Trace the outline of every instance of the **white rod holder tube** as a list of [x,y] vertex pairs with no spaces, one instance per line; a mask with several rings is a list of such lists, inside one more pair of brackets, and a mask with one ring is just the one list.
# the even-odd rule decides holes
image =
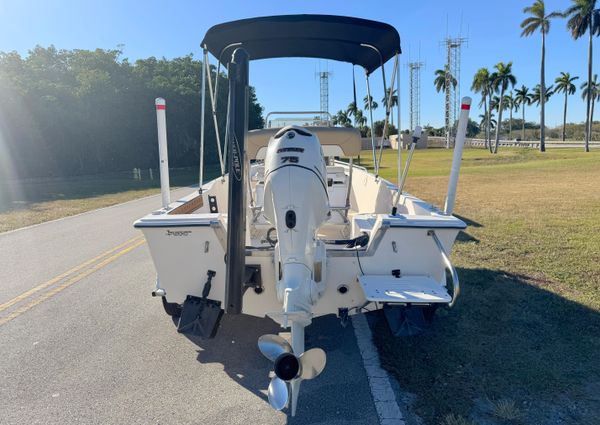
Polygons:
[[168,159],[167,140],[166,117],[166,104],[165,99],[161,98],[155,99],[155,103],[157,118],[158,141],[159,145],[159,164],[161,189],[162,205],[167,210],[170,203],[170,189],[169,176]]
[[449,180],[446,200],[444,208],[444,212],[448,215],[452,214],[454,208],[458,181],[463,151],[465,140],[471,102],[472,101],[470,97],[463,97],[461,104],[461,109],[455,141],[452,166]]

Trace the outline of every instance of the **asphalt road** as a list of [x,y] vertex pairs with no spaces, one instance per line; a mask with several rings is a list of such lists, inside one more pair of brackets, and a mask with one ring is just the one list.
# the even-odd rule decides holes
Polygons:
[[[133,221],[159,206],[160,198],[156,196],[0,235],[0,424],[294,424],[376,424],[378,420],[351,324],[343,329],[334,317],[319,318],[307,330],[307,348],[318,345],[328,353],[327,368],[316,380],[303,382],[297,415],[293,418],[269,408],[266,395],[271,365],[258,351],[255,343],[260,335],[280,331],[272,321],[244,316],[225,316],[217,338],[207,341],[193,341],[177,333],[173,322],[163,311],[160,301],[151,297],[155,273],[147,248],[139,232],[132,228]],[[189,189],[175,191],[174,197],[184,195]]]

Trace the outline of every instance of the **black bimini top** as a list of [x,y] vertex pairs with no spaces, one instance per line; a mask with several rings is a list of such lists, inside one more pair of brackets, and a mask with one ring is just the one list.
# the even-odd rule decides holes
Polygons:
[[391,25],[364,19],[340,16],[320,15],[285,15],[245,19],[216,25],[209,29],[201,44],[222,63],[226,65],[230,61],[233,51],[238,47],[243,47],[248,53],[251,60],[273,58],[296,57],[306,57],[328,59],[346,62],[361,66],[370,74],[397,53],[401,53],[399,33]]

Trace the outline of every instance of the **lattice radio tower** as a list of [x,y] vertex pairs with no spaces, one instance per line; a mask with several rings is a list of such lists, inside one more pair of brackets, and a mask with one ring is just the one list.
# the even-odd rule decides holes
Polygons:
[[[446,77],[445,86],[445,117],[446,147],[449,148],[453,140],[456,121],[459,113],[460,91],[460,78],[461,50],[463,45],[467,43],[468,39],[463,37],[453,38],[448,37],[441,42],[446,48],[447,58],[445,66],[445,73]],[[453,77],[456,81],[456,87],[452,82]]]
[[328,71],[321,71],[317,73],[319,78],[320,86],[320,110],[322,114],[320,118],[322,122],[329,120],[327,113],[329,112],[329,76],[333,74]]
[[415,127],[420,125],[420,95],[421,69],[425,64],[422,62],[411,62],[407,64],[409,71],[410,80],[409,85],[409,94],[410,102],[409,106],[410,128],[413,131]]

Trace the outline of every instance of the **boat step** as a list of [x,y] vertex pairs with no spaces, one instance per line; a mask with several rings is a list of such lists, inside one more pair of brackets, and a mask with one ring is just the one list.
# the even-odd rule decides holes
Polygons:
[[360,283],[367,300],[374,302],[399,303],[415,303],[420,304],[443,303],[450,303],[452,299],[451,295],[447,292],[446,288],[430,277],[417,275],[409,276],[405,276],[397,278],[391,275],[363,275],[358,277]]

